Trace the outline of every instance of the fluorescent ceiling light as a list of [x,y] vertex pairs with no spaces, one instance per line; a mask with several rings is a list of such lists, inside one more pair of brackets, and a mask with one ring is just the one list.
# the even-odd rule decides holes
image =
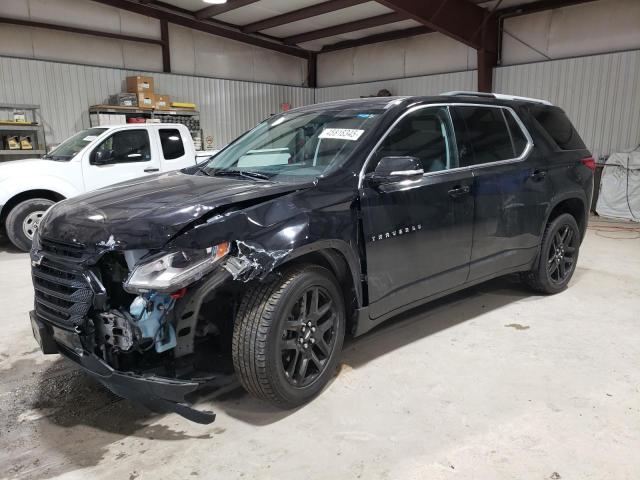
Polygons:
[[214,4],[224,4],[228,1],[226,0],[202,0],[205,2],[203,3]]

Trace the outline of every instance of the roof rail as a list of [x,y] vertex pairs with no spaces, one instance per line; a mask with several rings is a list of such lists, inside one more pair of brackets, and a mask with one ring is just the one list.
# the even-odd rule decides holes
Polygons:
[[524,101],[543,104],[545,105],[552,106],[553,104],[549,101],[527,97],[504,94],[492,93],[479,92],[471,91],[451,91],[442,93],[441,95],[446,96],[472,96],[488,98],[493,98],[503,100],[515,100]]

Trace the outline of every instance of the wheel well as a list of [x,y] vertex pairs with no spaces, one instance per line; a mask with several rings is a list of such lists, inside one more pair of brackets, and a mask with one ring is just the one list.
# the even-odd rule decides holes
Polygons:
[[577,198],[571,198],[562,201],[555,206],[551,212],[548,219],[547,224],[562,214],[567,213],[574,217],[580,230],[582,240],[584,237],[586,227],[585,214],[585,207],[583,201]]
[[4,230],[5,220],[10,211],[18,204],[26,200],[36,198],[42,198],[57,202],[66,198],[64,196],[56,192],[49,190],[41,189],[39,190],[31,190],[20,193],[8,200],[6,204],[2,207],[2,211],[0,213],[0,229]]
[[351,331],[352,324],[354,320],[353,313],[358,307],[357,295],[352,275],[345,257],[338,250],[332,249],[325,249],[298,256],[280,267],[303,263],[318,265],[324,267],[334,274],[340,285],[345,303],[347,321],[346,328],[347,332]]

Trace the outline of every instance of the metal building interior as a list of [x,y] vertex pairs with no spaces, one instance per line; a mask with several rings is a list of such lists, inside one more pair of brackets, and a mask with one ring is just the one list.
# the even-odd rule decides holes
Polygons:
[[[280,478],[340,479],[473,478],[527,479],[594,478],[636,479],[640,477],[640,369],[638,321],[640,297],[640,0],[1,0],[0,9],[0,299],[5,329],[0,338],[0,464],[3,478]],[[82,131],[91,143],[102,129],[124,124],[179,124],[191,138],[181,152],[199,161],[207,159],[271,116],[320,103],[374,97],[437,96],[445,92],[494,93],[548,102],[564,110],[593,159],[595,184],[579,263],[567,289],[553,296],[530,293],[513,274],[494,278],[403,313],[359,338],[346,337],[340,361],[326,388],[308,404],[292,409],[278,409],[250,396],[236,382],[202,392],[193,401],[197,408],[217,411],[215,424],[196,424],[173,412],[158,412],[119,397],[60,355],[43,355],[33,336],[28,314],[35,306],[29,255],[8,232],[17,213],[11,210],[37,193],[47,205],[131,178],[100,179],[56,192],[52,178],[36,162]],[[46,207],[25,217],[21,228],[30,242]]]

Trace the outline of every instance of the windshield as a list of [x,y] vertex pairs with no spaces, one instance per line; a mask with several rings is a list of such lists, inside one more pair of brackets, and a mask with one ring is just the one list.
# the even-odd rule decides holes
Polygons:
[[242,177],[263,179],[286,182],[306,182],[341,166],[382,115],[383,110],[351,110],[324,110],[309,112],[283,114],[263,122],[211,159],[202,170],[209,175],[235,175]]
[[54,160],[70,160],[87,145],[105,131],[107,128],[91,128],[82,131],[68,138],[42,158]]

